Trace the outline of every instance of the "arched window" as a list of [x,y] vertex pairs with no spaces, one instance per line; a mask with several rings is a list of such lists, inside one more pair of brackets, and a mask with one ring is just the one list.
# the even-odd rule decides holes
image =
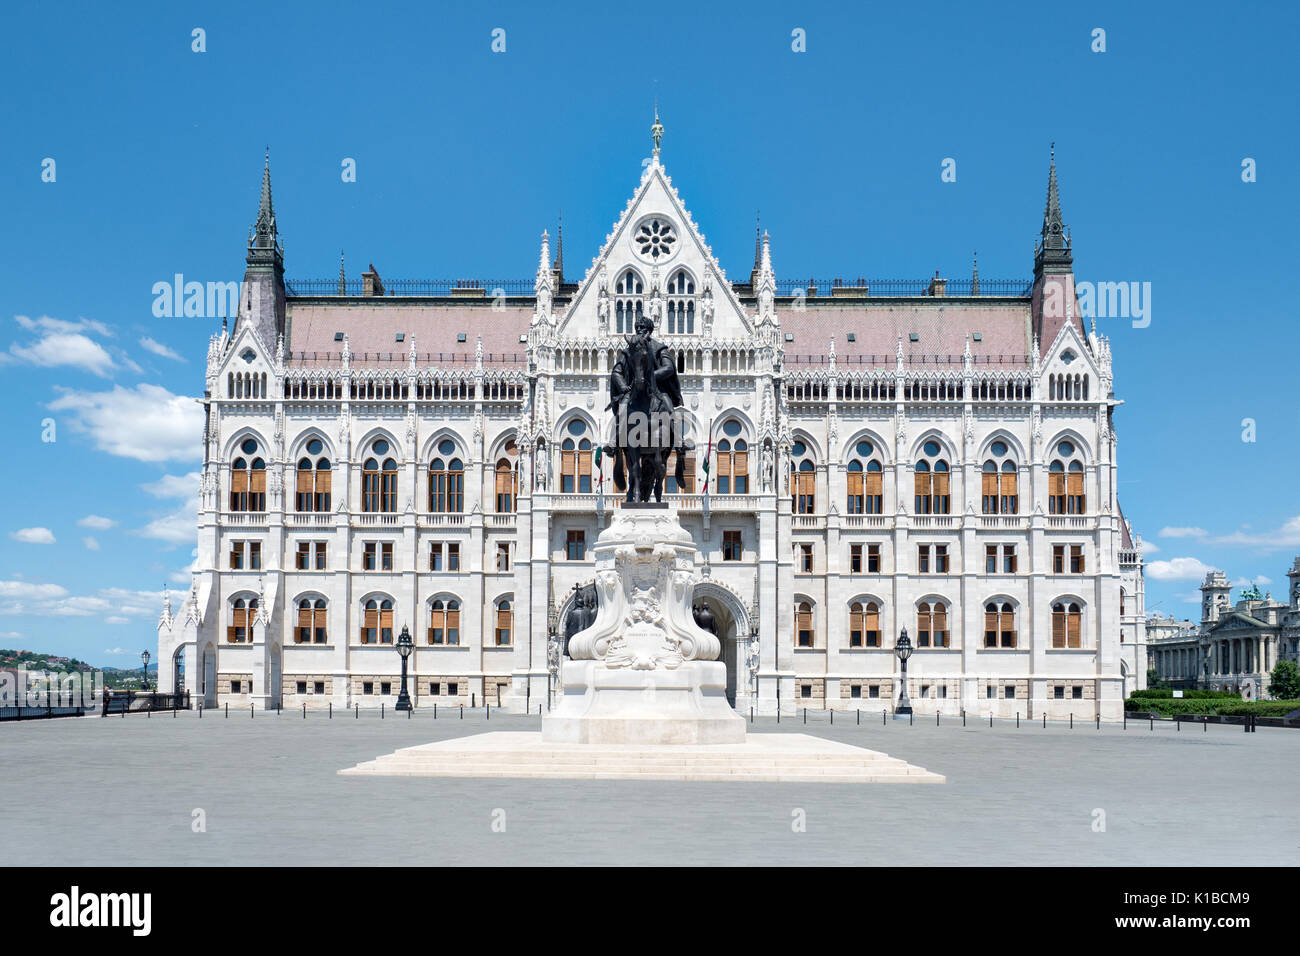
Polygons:
[[322,644],[327,643],[327,633],[326,618],[327,604],[324,598],[304,598],[298,601],[298,621],[294,636],[295,644],[314,643]]
[[509,646],[512,642],[513,619],[512,606],[509,599],[501,599],[496,606],[495,636],[496,646]]
[[252,598],[248,599],[236,598],[232,605],[231,622],[227,630],[227,639],[229,643],[246,643],[251,641],[251,630],[256,614],[258,606],[258,598]]
[[849,640],[849,647],[880,647],[879,607],[873,600],[865,603],[855,602],[850,605]]
[[1062,440],[1056,447],[1057,458],[1049,464],[1049,513],[1079,515],[1086,514],[1086,498],[1084,488],[1084,468],[1079,449],[1072,441]]
[[790,457],[790,484],[792,500],[792,511],[797,514],[814,514],[816,509],[815,495],[816,477],[815,467],[808,448],[802,440],[795,440],[791,446]]
[[1017,466],[1006,442],[997,439],[990,447],[990,458],[985,461],[982,468],[982,514],[1018,514]]
[[794,616],[794,628],[797,647],[810,648],[814,646],[814,638],[812,608],[809,602],[804,601],[796,604]]
[[512,439],[505,446],[506,455],[497,460],[494,473],[495,483],[495,509],[497,513],[510,513],[515,511],[518,491],[517,458],[517,447]]
[[693,334],[695,330],[695,322],[694,281],[685,270],[678,270],[669,280],[667,286],[666,321],[668,334]]
[[430,622],[428,632],[428,644],[433,645],[459,645],[460,603],[455,599],[435,599],[430,606]]
[[331,495],[332,485],[330,460],[322,454],[324,447],[320,439],[313,438],[307,443],[306,454],[298,461],[296,475],[296,511],[301,512],[329,512],[331,508]]
[[587,425],[582,419],[574,418],[567,425],[567,435],[561,445],[561,483],[560,492],[565,493],[592,493],[592,445],[587,433]]
[[259,454],[259,445],[255,439],[249,438],[241,442],[240,450],[243,454],[235,458],[231,465],[230,512],[264,512],[266,492],[266,465],[264,460]]
[[629,269],[620,276],[615,287],[615,306],[616,332],[629,335],[635,331],[635,322],[643,313],[643,284],[641,278],[633,271]]
[[385,439],[377,439],[372,446],[372,457],[366,458],[363,464],[362,483],[362,495],[363,511],[372,513],[376,512],[393,513],[397,512],[397,465],[395,459],[387,456],[390,451],[390,444]]
[[847,493],[846,514],[882,514],[883,468],[876,449],[871,441],[863,440],[857,443],[855,450],[856,457],[850,460],[847,467]]
[[675,450],[670,453],[667,463],[667,469],[665,477],[665,493],[693,493],[695,489],[695,473],[696,463],[694,451],[688,451],[685,456],[684,479],[683,485],[679,488],[675,477],[678,452]]
[[360,640],[361,644],[391,644],[393,640],[393,601],[387,598],[379,599],[372,598],[366,601],[364,606]]
[[937,601],[932,604],[924,601],[918,605],[916,647],[949,647],[950,639],[947,618],[948,608],[943,602]]
[[734,419],[730,419],[723,423],[721,430],[723,436],[718,442],[716,448],[717,477],[713,491],[719,494],[748,494],[748,448],[746,440],[742,437],[742,427],[740,422]]
[[949,465],[941,456],[941,447],[937,441],[929,440],[923,445],[923,457],[916,462],[914,474],[915,511],[917,515],[939,514],[949,514],[951,506]]
[[984,647],[989,648],[1016,648],[1017,642],[1013,606],[1009,603],[988,602],[985,608],[985,638]]
[[1076,603],[1055,602],[1052,607],[1052,648],[1081,648],[1081,607]]
[[462,460],[455,456],[456,446],[451,439],[442,439],[436,448],[437,455],[429,465],[429,512],[434,513],[462,513],[464,504],[464,468]]

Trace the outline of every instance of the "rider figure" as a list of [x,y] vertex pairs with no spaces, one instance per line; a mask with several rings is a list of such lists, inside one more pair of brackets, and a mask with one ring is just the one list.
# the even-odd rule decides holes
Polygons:
[[628,346],[621,351],[610,373],[609,383],[611,399],[608,408],[614,410],[617,433],[620,441],[626,432],[625,413],[633,382],[633,370],[628,367],[631,346],[639,345],[650,353],[655,389],[658,393],[656,404],[662,404],[664,411],[671,413],[672,423],[671,446],[677,450],[677,477],[680,483],[683,475],[687,446],[681,423],[675,410],[684,405],[675,362],[669,347],[653,338],[654,322],[649,316],[641,315],[636,319],[634,336],[628,337]]

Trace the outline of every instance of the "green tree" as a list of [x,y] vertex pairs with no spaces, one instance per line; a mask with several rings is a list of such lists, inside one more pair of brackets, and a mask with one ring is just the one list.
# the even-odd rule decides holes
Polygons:
[[1147,673],[1147,685],[1148,689],[1161,689],[1166,687],[1166,683],[1159,678],[1156,668],[1148,668]]
[[1289,700],[1300,699],[1300,669],[1294,661],[1282,660],[1277,663],[1270,675],[1269,694],[1278,699]]

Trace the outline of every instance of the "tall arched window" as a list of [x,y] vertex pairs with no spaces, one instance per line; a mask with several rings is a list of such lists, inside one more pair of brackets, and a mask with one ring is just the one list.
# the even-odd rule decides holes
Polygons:
[[635,330],[635,320],[643,315],[643,284],[641,278],[634,271],[629,269],[620,276],[615,287],[615,309],[616,331],[621,334],[632,334]]
[[512,606],[509,599],[501,599],[496,606],[495,636],[496,646],[509,646],[512,642],[513,618]]
[[879,607],[873,600],[865,603],[855,601],[850,606],[849,647],[880,647]]
[[251,630],[256,614],[258,606],[258,598],[236,598],[232,605],[231,622],[227,630],[227,639],[229,643],[246,643],[251,641]]
[[990,458],[985,461],[982,468],[982,514],[1018,514],[1017,467],[1008,445],[1005,441],[995,440],[990,447]]
[[742,437],[742,427],[740,422],[734,419],[730,419],[723,423],[721,430],[723,436],[718,442],[716,448],[716,459],[717,475],[713,491],[719,494],[748,494],[748,448],[746,440]]
[[940,457],[941,447],[938,442],[932,440],[925,442],[923,448],[923,457],[916,462],[914,476],[915,502],[915,513],[919,515],[938,514],[950,514],[951,504],[949,467],[947,461]]
[[582,419],[574,418],[567,425],[567,435],[561,445],[561,481],[560,492],[565,493],[592,493],[592,443],[587,434],[587,425]]
[[916,647],[949,647],[950,639],[947,617],[948,611],[947,605],[939,600],[932,604],[924,601],[918,605]]
[[497,461],[494,471],[495,509],[497,513],[510,513],[515,511],[518,492],[517,455],[517,446],[513,440],[508,440],[504,449],[506,454]]
[[1052,648],[1081,648],[1081,608],[1077,603],[1055,602],[1052,607]]
[[429,512],[434,513],[462,513],[464,505],[464,470],[463,461],[455,455],[457,449],[455,443],[449,439],[443,439],[438,443],[437,455],[429,465]]
[[666,493],[693,493],[695,489],[695,455],[693,451],[686,451],[683,477],[684,481],[683,486],[679,488],[675,477],[678,452],[674,450],[670,454],[667,462],[664,487]]
[[808,448],[802,440],[795,440],[791,446],[790,457],[790,484],[792,500],[792,511],[797,514],[814,514],[816,510],[815,492],[816,478],[815,467]]
[[327,631],[326,618],[327,604],[324,598],[304,598],[298,601],[298,621],[294,636],[295,644],[314,643],[322,644],[327,643]]
[[1086,514],[1086,498],[1084,488],[1084,468],[1079,450],[1072,441],[1062,440],[1056,447],[1057,458],[1049,464],[1049,513],[1079,515]]
[[240,450],[242,454],[234,459],[231,466],[230,511],[237,512],[264,512],[266,492],[266,465],[264,460],[259,454],[259,445],[255,439],[249,438],[241,442]]
[[1017,644],[1013,605],[1009,603],[988,602],[985,607],[985,648],[1015,648]]
[[391,644],[393,640],[393,603],[391,599],[379,599],[371,598],[364,603],[360,640],[361,644]]
[[814,646],[813,617],[811,604],[805,600],[796,604],[794,618],[794,628],[797,647],[810,648]]
[[695,330],[695,307],[694,296],[695,290],[693,280],[685,270],[678,270],[669,280],[667,286],[666,321],[668,334],[693,334]]
[[850,460],[847,467],[847,493],[846,514],[883,514],[883,468],[874,445],[869,440],[858,441],[855,449],[856,457]]
[[331,508],[331,495],[332,485],[330,460],[322,454],[324,447],[320,439],[312,439],[307,443],[306,454],[298,461],[296,476],[296,511],[301,512],[329,512]]
[[371,449],[373,457],[369,457],[363,462],[362,485],[363,512],[393,513],[397,512],[397,465],[395,459],[388,456],[391,449],[387,439],[378,439],[373,444]]
[[455,599],[435,599],[430,606],[430,623],[428,631],[428,643],[432,645],[459,645],[460,603]]

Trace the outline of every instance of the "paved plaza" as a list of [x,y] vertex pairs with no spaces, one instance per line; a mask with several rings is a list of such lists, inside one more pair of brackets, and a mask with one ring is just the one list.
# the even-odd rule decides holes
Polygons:
[[[832,727],[826,712],[751,725],[751,732],[810,734],[887,753],[947,777],[945,785],[923,786],[774,783],[714,783],[374,777],[340,775],[338,771],[403,747],[489,731],[537,731],[540,718],[519,716],[420,712],[412,717],[258,713],[218,713],[67,719],[0,724],[0,831],[5,833],[0,864],[416,865],[663,864],[1153,865],[1234,864],[1294,865],[1300,861],[1300,823],[1293,806],[1300,778],[1300,731],[1262,728],[1248,735],[1240,727],[1129,723],[1128,728],[1001,723],[920,720],[914,725],[841,713]],[[201,809],[207,832],[193,832],[194,811]]]

